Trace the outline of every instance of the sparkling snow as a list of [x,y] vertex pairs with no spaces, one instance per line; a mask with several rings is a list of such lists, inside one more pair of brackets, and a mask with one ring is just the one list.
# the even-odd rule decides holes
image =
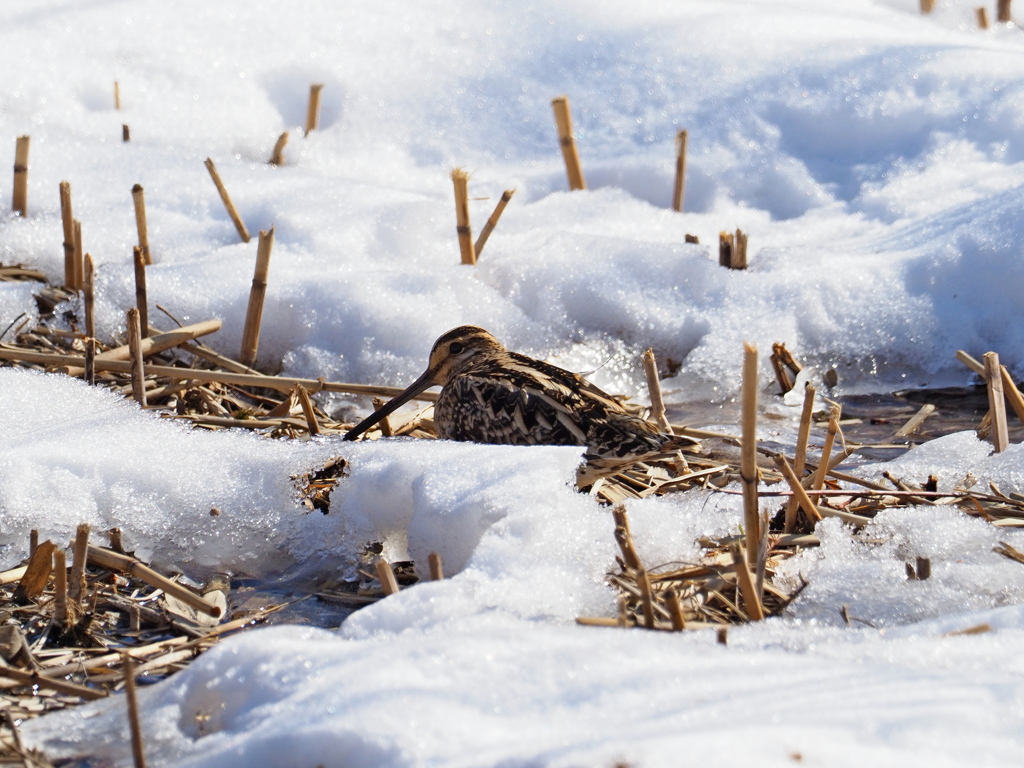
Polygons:
[[[742,342],[784,342],[809,367],[838,369],[837,395],[970,382],[954,351],[997,351],[1016,376],[1024,376],[1024,328],[1019,321],[1024,270],[1024,34],[1011,24],[976,30],[973,2],[941,0],[932,16],[919,16],[917,0],[748,0],[469,2],[86,2],[44,1],[0,7],[0,162],[12,163],[15,136],[31,134],[28,219],[8,214],[10,187],[0,190],[0,262],[32,264],[59,282],[64,269],[57,183],[69,180],[86,248],[97,262],[98,333],[114,338],[133,299],[131,185],[145,185],[153,256],[148,294],[181,321],[224,320],[211,345],[237,355],[256,246],[241,244],[202,163],[212,156],[251,232],[276,227],[259,367],[292,375],[393,384],[412,381],[437,335],[462,322],[483,325],[511,347],[592,374],[598,385],[643,398],[637,355],[648,346],[681,367],[664,385],[672,403],[728,402],[737,394]],[[810,583],[787,617],[731,630],[724,648],[708,632],[673,635],[576,627],[572,619],[614,610],[603,576],[616,555],[609,512],[569,488],[580,451],[425,443],[272,442],[247,434],[194,432],[74,380],[0,370],[0,558],[6,566],[24,557],[29,529],[65,541],[79,522],[120,527],[139,553],[200,578],[217,568],[266,579],[282,573],[351,576],[360,547],[379,539],[392,559],[442,553],[451,579],[417,586],[351,615],[337,631],[275,626],[226,641],[169,680],[140,692],[150,766],[613,766],[668,766],[726,758],[768,765],[1017,764],[1024,711],[1024,568],[991,551],[1001,539],[1024,549],[1021,535],[939,507],[885,513],[858,535],[831,519],[819,526],[823,545],[787,563],[784,577]],[[738,496],[693,493],[629,505],[641,558],[652,564],[696,557],[695,537],[736,532],[742,515]],[[1024,488],[1021,446],[996,457],[969,432],[929,443],[874,471],[951,486],[970,472],[1007,490]],[[28,723],[24,738],[53,757],[83,755],[131,765],[122,696]],[[475,269],[459,265],[449,170],[467,167],[477,231],[504,188],[517,191]],[[326,517],[300,506],[290,478],[338,454],[351,462]],[[567,193],[549,99],[569,94],[588,191]],[[739,227],[750,234],[750,270],[732,273],[717,266],[717,232]],[[690,131],[686,213],[670,211],[676,129]],[[30,285],[0,283],[0,330],[35,307]],[[799,406],[765,392],[766,407],[788,419],[761,423],[765,436],[785,441]],[[301,137],[310,83],[324,83],[320,130]],[[906,582],[903,563],[922,555],[932,560],[930,581]],[[264,163],[282,130],[291,132],[282,168]],[[989,634],[943,637],[986,622]],[[334,397],[331,408],[367,407],[365,402]],[[112,108],[116,79],[124,109]]]

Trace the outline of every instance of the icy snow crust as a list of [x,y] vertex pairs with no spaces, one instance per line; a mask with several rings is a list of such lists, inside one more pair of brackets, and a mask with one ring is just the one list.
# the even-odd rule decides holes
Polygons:
[[[997,350],[1018,377],[1024,374],[1020,305],[1024,143],[1024,36],[1014,26],[975,31],[972,2],[946,0],[926,19],[914,0],[467,3],[90,2],[0,6],[0,157],[12,158],[14,136],[32,134],[28,220],[0,215],[0,261],[32,263],[58,281],[63,271],[57,183],[69,179],[87,250],[96,259],[99,332],[114,337],[133,301],[131,185],[145,185],[154,262],[148,273],[150,297],[184,322],[223,318],[214,347],[237,355],[256,245],[241,245],[201,162],[212,156],[251,231],[277,227],[259,365],[295,375],[391,384],[411,381],[439,333],[467,321],[484,326],[513,348],[585,371],[610,390],[641,394],[635,355],[648,346],[682,366],[665,387],[672,402],[730,399],[737,391],[741,343],[785,341],[807,365],[839,368],[839,394],[969,381],[953,352]],[[991,552],[1000,539],[1024,549],[1020,534],[932,507],[882,515],[857,537],[831,519],[819,527],[823,545],[788,563],[785,578],[811,583],[787,618],[731,630],[727,649],[704,633],[673,635],[577,628],[572,619],[614,610],[602,578],[615,556],[610,515],[568,487],[581,451],[424,443],[269,442],[247,434],[194,432],[73,380],[0,370],[0,559],[7,565],[23,557],[29,528],[64,542],[79,522],[119,527],[142,555],[200,576],[219,568],[256,576],[350,574],[363,543],[382,539],[390,559],[442,553],[450,579],[418,586],[352,615],[337,632],[280,627],[229,640],[141,697],[149,763],[160,766],[670,765],[726,757],[765,764],[906,765],[1017,764],[1021,748],[1024,568]],[[693,560],[696,536],[736,532],[741,516],[738,496],[696,494],[630,504],[631,523],[645,564]],[[1024,487],[1021,446],[995,457],[969,433],[932,442],[875,471],[951,485],[969,473],[1010,490]],[[56,756],[85,753],[131,764],[120,697],[29,723],[24,735]],[[478,230],[503,188],[518,189],[476,270],[458,266],[449,170],[457,164],[472,170],[472,221]],[[352,462],[326,517],[300,507],[289,477],[340,453]],[[569,93],[589,192],[567,194],[548,101]],[[717,267],[717,232],[738,227],[751,235],[751,269],[737,274]],[[686,214],[669,212],[676,129],[690,130]],[[34,307],[30,286],[0,284],[0,330]],[[321,130],[301,138],[308,85],[324,82]],[[933,561],[930,581],[906,582],[903,563],[921,554]],[[283,168],[264,164],[282,130],[292,132]],[[764,438],[790,440],[792,423],[766,422]],[[984,622],[993,633],[941,637]],[[120,81],[123,111],[112,109],[112,81]]]

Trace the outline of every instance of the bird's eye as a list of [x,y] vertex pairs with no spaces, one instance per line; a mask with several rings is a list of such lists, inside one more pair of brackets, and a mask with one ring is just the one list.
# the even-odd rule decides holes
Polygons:
[[455,342],[450,345],[450,354],[458,354],[462,352],[464,348],[463,343]]

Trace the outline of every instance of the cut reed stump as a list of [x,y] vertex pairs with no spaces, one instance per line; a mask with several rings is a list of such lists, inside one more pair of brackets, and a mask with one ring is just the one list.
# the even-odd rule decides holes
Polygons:
[[17,212],[23,217],[27,217],[27,193],[29,158],[30,136],[22,136],[17,138],[15,155],[12,203],[12,210]]
[[86,335],[85,344],[85,367],[84,372],[86,381],[91,385],[95,383],[95,350],[96,346],[95,333],[94,310],[94,265],[91,255],[86,254],[84,260],[83,296],[85,331]]
[[474,258],[478,259],[489,237],[497,225],[502,213],[516,190],[512,189],[504,191],[495,208],[482,230],[474,245]]
[[87,523],[78,524],[73,545],[73,557],[68,592],[69,598],[77,603],[81,603],[87,593],[87,585],[85,576],[88,553],[88,546],[91,529]]
[[[152,261],[148,236],[148,230],[144,194],[144,188],[139,184],[135,184],[132,189],[132,196],[138,235],[138,244],[144,258],[145,265],[152,265]],[[143,325],[144,331],[147,326]]]
[[923,14],[929,14],[933,11],[934,7],[934,0],[920,0],[920,12]]
[[741,230],[737,229],[735,234],[724,231],[720,233],[720,265],[732,269],[747,269],[747,237]]
[[70,183],[66,181],[61,181],[59,187],[61,214],[64,238],[63,245],[64,253],[65,275],[64,282],[66,286],[73,289],[77,287],[74,283],[75,277],[75,236]]
[[130,134],[130,129],[128,124],[122,124],[122,142],[126,143],[130,142],[131,135]]
[[987,387],[990,411],[992,415],[993,423],[991,437],[995,452],[1003,452],[1009,444],[1002,376],[1000,368],[998,353],[988,351],[984,356],[985,376]]
[[802,367],[795,359],[783,343],[777,341],[773,346],[773,352],[770,358],[771,363],[781,390],[781,394],[785,395],[792,389],[795,383],[795,377],[802,371]]
[[321,432],[314,408],[308,391],[300,385],[296,387],[296,393],[305,419],[307,424],[307,430],[311,436],[316,436]]
[[134,661],[129,652],[122,652],[122,667],[124,676],[127,710],[131,740],[134,768],[146,768],[146,764],[136,692],[135,669]]
[[16,143],[15,160],[13,170],[14,174],[13,181],[12,210],[19,213],[23,217],[27,217],[27,190],[30,140],[30,136],[22,136],[17,138]]
[[80,221],[76,219],[73,222],[74,243],[73,284],[69,286],[74,290],[80,290],[83,281],[84,265],[84,248],[82,234],[82,226]]
[[128,344],[130,353],[132,392],[135,400],[144,408],[147,404],[144,376],[144,368],[142,350],[142,343],[140,323],[140,314],[138,308],[130,308],[127,314],[127,326]]
[[1012,22],[1011,5],[1011,0],[998,0],[997,5],[997,22],[1006,23]]
[[242,241],[248,243],[251,239],[248,231],[245,225],[232,201],[228,192],[221,179],[211,158],[206,158],[205,164],[216,187],[222,201]]
[[[805,467],[807,448],[813,411],[813,404],[817,389],[807,383],[805,387],[805,394],[801,416],[795,453],[793,470],[795,478],[802,478]],[[785,514],[784,533],[792,533],[795,529],[798,509],[800,505],[798,497],[794,495],[787,504]],[[805,513],[810,517],[814,510],[809,510]]]
[[272,156],[268,163],[278,166],[283,165],[284,161],[283,152],[289,137],[288,131],[284,131],[278,138],[275,144],[272,155]]
[[395,594],[400,590],[392,568],[390,564],[382,558],[377,560],[375,567],[377,576],[380,582],[385,595],[388,596]]
[[114,81],[114,100],[115,110],[121,111],[121,103],[119,83],[118,81]]
[[983,30],[989,29],[989,22],[987,10],[984,6],[975,8],[975,10],[978,27]]
[[751,567],[756,567],[756,555],[761,536],[758,503],[758,471],[756,463],[756,440],[758,377],[758,354],[756,348],[745,342],[742,383],[741,477],[743,492],[746,553]]
[[310,132],[318,128],[319,121],[321,92],[324,86],[323,84],[312,84],[310,88],[305,129],[305,135],[308,136]]
[[266,293],[270,259],[274,240],[274,230],[272,226],[269,231],[260,231],[256,264],[252,283],[244,328],[240,360],[243,365],[252,366],[256,361],[258,349],[264,300]]
[[644,367],[651,404],[650,421],[658,425],[660,430],[672,435],[673,430],[666,416],[655,356],[652,348],[648,348],[643,355]]
[[133,256],[136,298],[136,305],[139,315],[141,338],[145,338],[149,335],[148,312],[148,303],[146,279],[146,262],[142,247],[136,246],[133,250]]
[[560,144],[566,168],[570,190],[580,190],[587,189],[573,132],[573,126],[568,96],[561,96],[551,100]]
[[428,564],[430,576],[430,579],[434,581],[439,581],[444,579],[442,560],[438,553],[433,552],[428,555]]
[[686,159],[688,138],[688,131],[684,130],[679,130],[676,139],[676,166],[673,197],[673,210],[679,212],[683,211],[685,192]]
[[454,186],[455,206],[457,225],[457,232],[462,265],[476,265],[476,255],[471,230],[468,199],[468,174],[461,168],[454,168],[451,173],[451,178]]
[[55,597],[54,602],[54,622],[62,633],[67,630],[69,622],[67,573],[66,556],[63,550],[57,548],[53,553],[53,565]]

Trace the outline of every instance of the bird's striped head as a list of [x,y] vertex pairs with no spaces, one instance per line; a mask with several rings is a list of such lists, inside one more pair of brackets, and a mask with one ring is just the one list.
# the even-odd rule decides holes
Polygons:
[[451,378],[464,370],[480,355],[489,355],[507,353],[507,349],[488,332],[480,327],[467,325],[450,330],[437,339],[430,352],[428,371],[431,375],[434,384],[442,386]]

